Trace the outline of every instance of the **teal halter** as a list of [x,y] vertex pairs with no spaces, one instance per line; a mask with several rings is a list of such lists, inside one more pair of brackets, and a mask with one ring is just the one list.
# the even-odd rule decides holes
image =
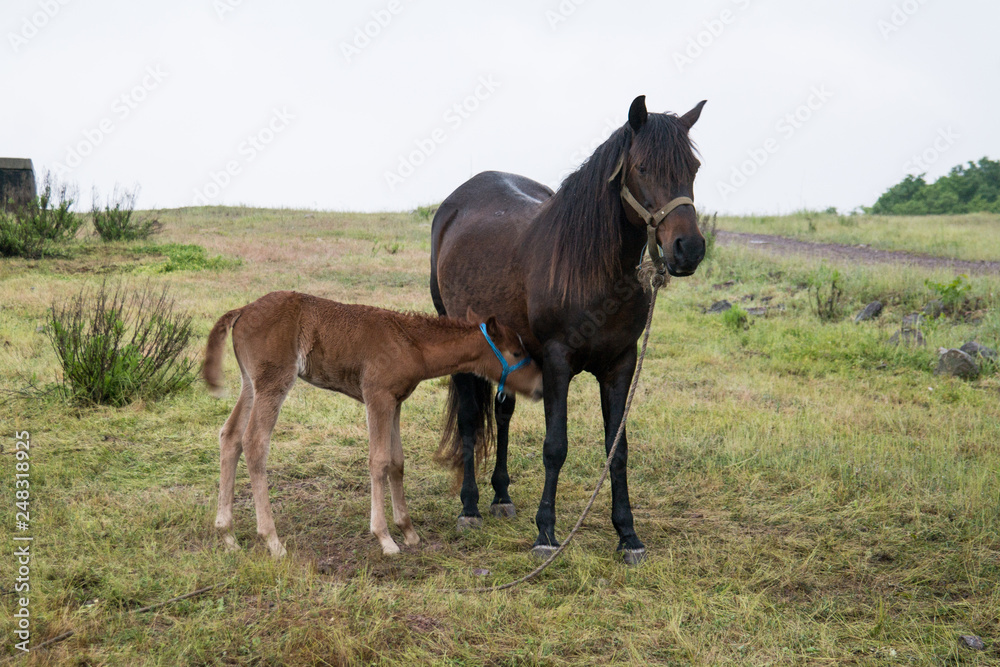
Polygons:
[[487,332],[486,323],[480,323],[479,327],[489,345],[502,365],[502,373],[497,392],[497,400],[503,403],[504,397],[503,393],[507,377],[514,371],[524,366],[530,362],[530,357],[526,357],[513,366],[508,363],[498,348],[494,343]]

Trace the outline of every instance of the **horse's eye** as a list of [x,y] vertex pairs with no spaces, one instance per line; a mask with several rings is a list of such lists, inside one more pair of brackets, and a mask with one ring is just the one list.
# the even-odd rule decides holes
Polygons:
[[645,165],[638,165],[637,170],[637,172],[641,175],[645,175],[647,172]]

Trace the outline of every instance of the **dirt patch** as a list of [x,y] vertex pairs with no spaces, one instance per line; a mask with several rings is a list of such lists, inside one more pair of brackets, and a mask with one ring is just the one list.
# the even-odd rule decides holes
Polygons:
[[780,236],[723,231],[719,229],[716,240],[722,245],[738,245],[755,248],[761,251],[776,254],[785,254],[792,253],[836,261],[870,264],[899,264],[916,266],[924,268],[947,268],[966,273],[990,274],[1000,273],[1000,261],[973,261],[954,259],[910,252],[882,250],[863,245],[848,245],[803,241]]

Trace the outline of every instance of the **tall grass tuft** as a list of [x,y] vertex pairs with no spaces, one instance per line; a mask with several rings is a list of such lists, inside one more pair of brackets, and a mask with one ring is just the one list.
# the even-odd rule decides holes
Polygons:
[[146,239],[161,228],[159,221],[135,214],[135,205],[138,194],[138,189],[120,191],[117,186],[102,208],[96,188],[94,191],[91,218],[96,232],[104,242],[140,240]]
[[824,266],[810,279],[809,293],[814,312],[822,322],[831,322],[839,320],[843,314],[843,308],[840,300],[843,295],[843,291],[840,285],[841,275],[836,269],[830,270]]
[[53,304],[46,331],[63,368],[62,387],[70,398],[78,403],[122,406],[138,398],[157,398],[189,386],[195,378],[193,361],[182,356],[192,336],[191,316],[176,311],[166,288],[156,294],[149,285],[133,291],[120,284],[112,288],[105,280],[92,296],[84,287],[67,305]]
[[83,224],[83,219],[72,211],[76,198],[76,191],[65,183],[59,184],[49,172],[44,179],[41,192],[31,204],[12,211],[0,211],[0,256],[36,259],[52,254],[57,246],[74,238]]

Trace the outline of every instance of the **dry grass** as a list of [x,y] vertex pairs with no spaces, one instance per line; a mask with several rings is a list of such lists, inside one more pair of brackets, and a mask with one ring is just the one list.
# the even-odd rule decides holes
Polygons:
[[[276,564],[254,540],[254,516],[244,464],[237,477],[236,532],[246,551],[225,554],[212,531],[218,471],[217,435],[239,388],[232,355],[225,360],[229,398],[214,401],[201,386],[155,403],[85,410],[17,393],[55,378],[56,360],[38,327],[53,299],[65,299],[99,274],[144,272],[157,261],[127,245],[93,245],[62,259],[0,264],[0,385],[7,452],[12,429],[32,432],[32,630],[35,643],[72,629],[76,634],[22,664],[247,664],[995,664],[1000,662],[1000,538],[1000,409],[996,374],[970,383],[933,376],[934,353],[885,347],[901,317],[932,297],[922,281],[950,277],[916,270],[853,267],[845,274],[845,305],[855,310],[877,295],[888,304],[882,319],[869,325],[821,324],[810,311],[805,285],[816,266],[725,247],[691,279],[675,280],[661,300],[630,431],[630,484],[638,531],[650,550],[649,562],[633,570],[614,561],[607,489],[573,548],[540,579],[512,592],[481,596],[443,593],[444,588],[504,581],[527,572],[542,476],[542,406],[520,403],[512,426],[512,495],[521,513],[512,522],[487,518],[483,531],[461,535],[454,530],[459,501],[449,493],[450,475],[432,464],[446,387],[439,381],[424,382],[403,409],[409,506],[424,543],[394,559],[384,557],[369,531],[364,410],[349,400],[300,384],[291,392],[275,430],[269,467],[277,527],[291,558]],[[220,314],[274,289],[297,289],[341,300],[428,311],[429,224],[410,214],[362,215],[244,209],[160,210],[164,242],[195,244],[243,264],[224,269],[141,274],[169,285],[180,307],[190,310],[203,337]],[[571,385],[569,455],[560,482],[557,526],[563,535],[585,503],[603,460],[596,384],[585,375]],[[925,326],[930,350],[976,336],[994,346],[997,278],[977,277],[971,294],[980,300],[970,317]],[[755,306],[766,299],[783,306],[736,332],[701,310],[718,298]],[[221,586],[207,594],[138,616],[130,611],[213,583]],[[0,596],[1,634],[12,637],[13,595]],[[958,646],[961,633],[982,636],[988,649],[978,653]],[[11,590],[14,564],[10,557],[0,563],[0,588]],[[12,480],[12,456],[2,455],[4,480]],[[5,481],[0,498],[12,509],[12,488]]]

